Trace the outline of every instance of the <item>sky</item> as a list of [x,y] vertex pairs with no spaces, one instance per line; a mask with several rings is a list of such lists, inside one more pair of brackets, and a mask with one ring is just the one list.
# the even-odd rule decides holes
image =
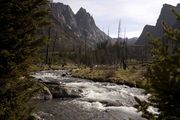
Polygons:
[[112,37],[117,37],[118,31],[118,26],[120,20],[121,22],[121,32],[120,36],[124,38],[124,36],[129,38],[134,37],[139,37],[142,31],[144,26],[147,24],[151,25],[155,25],[160,13],[162,7],[164,3],[170,4],[176,6],[179,2],[180,4],[179,0],[54,0],[54,2],[60,2],[70,6],[75,14],[81,7],[85,8],[87,12],[88,12],[92,15],[95,20],[96,25],[103,31],[106,33],[108,32],[108,27],[109,29],[109,35]]

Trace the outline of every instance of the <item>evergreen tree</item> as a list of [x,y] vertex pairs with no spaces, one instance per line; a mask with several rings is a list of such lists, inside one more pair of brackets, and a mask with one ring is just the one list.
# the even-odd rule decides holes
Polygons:
[[28,70],[33,58],[35,57],[37,50],[38,52],[39,47],[44,41],[42,37],[37,35],[37,31],[40,27],[48,24],[48,0],[1,0],[0,3],[0,120],[23,120],[28,119],[31,112],[31,110],[28,106],[30,99],[37,90],[39,90],[38,85],[32,81],[28,79]]
[[42,43],[42,39],[40,37],[36,36],[37,29],[47,23],[48,12],[47,9],[48,8],[47,4],[47,0],[25,0],[27,1],[19,0],[1,0],[0,3],[0,56],[0,76],[9,75],[16,76],[19,71],[22,75],[22,71],[24,74],[28,68],[28,64],[31,60],[31,59],[37,50],[39,45]]
[[[153,59],[151,64],[148,67],[146,77],[148,79],[149,83],[149,92],[152,93],[152,97],[150,98],[151,104],[158,108],[160,113],[159,117],[156,119],[171,120],[178,120],[180,117],[180,47],[179,49],[180,41],[180,29],[178,28],[173,28],[165,23],[163,23],[163,27],[165,32],[165,36],[161,39],[159,38],[153,39],[153,37],[151,43],[152,51],[152,55]],[[179,23],[180,17],[180,13],[176,12],[173,10],[177,17]],[[150,114],[149,119],[147,115],[148,120],[152,118],[152,114]],[[141,106],[141,110],[142,108],[144,106]],[[146,108],[148,107],[145,104]]]

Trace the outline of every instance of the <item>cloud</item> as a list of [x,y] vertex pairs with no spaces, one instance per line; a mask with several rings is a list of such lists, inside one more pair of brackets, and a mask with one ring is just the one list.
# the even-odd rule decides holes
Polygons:
[[127,36],[130,37],[135,37],[139,36],[143,28],[146,24],[155,25],[156,21],[158,18],[161,9],[163,4],[166,3],[173,5],[175,5],[180,1],[178,0],[153,0],[155,1],[149,0],[54,0],[54,2],[61,2],[65,4],[68,4],[72,8],[75,13],[79,10],[80,7],[84,7],[94,18],[98,27],[106,32],[109,26],[110,26],[110,35],[113,36],[117,33],[117,28],[119,19],[121,19],[122,23],[122,28],[123,30],[125,26],[127,30]]

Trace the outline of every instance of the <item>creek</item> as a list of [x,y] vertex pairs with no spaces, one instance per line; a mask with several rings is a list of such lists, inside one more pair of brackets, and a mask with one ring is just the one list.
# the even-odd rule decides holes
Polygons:
[[[137,112],[137,109],[133,107],[136,103],[135,96],[141,100],[147,100],[148,95],[144,94],[145,90],[139,88],[131,87],[124,85],[119,85],[114,83],[102,82],[94,82],[90,80],[77,78],[72,77],[68,71],[64,70],[50,70],[46,71],[40,71],[33,74],[33,77],[37,80],[47,84],[52,84],[48,88],[56,85],[56,89],[53,89],[54,92],[52,92],[53,99],[49,100],[37,100],[38,115],[45,120],[130,120],[128,119],[137,120],[146,120],[141,117],[142,112]],[[58,85],[58,90],[57,87]]]

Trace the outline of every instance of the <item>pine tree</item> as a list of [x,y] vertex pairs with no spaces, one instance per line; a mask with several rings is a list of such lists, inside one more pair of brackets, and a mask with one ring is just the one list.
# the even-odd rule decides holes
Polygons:
[[27,63],[31,61],[31,59],[36,52],[40,44],[43,43],[42,39],[40,37],[36,36],[36,32],[39,27],[42,26],[47,23],[48,11],[47,0],[25,0],[27,1],[19,0],[1,0],[0,3],[0,56],[0,76],[9,75],[17,75],[18,72],[22,73],[26,73],[26,72],[28,68],[28,64]]
[[[180,42],[180,29],[178,28],[173,28],[165,23],[163,23],[163,27],[164,29],[165,35],[162,39],[158,38],[152,38],[152,40],[150,44],[152,48],[152,58],[153,56],[152,62],[148,67],[146,77],[149,82],[149,92],[152,93],[152,97],[150,98],[151,104],[158,108],[160,113],[158,119],[169,120],[178,120],[180,117],[180,46],[179,48]],[[180,20],[180,13],[173,11],[177,16],[177,20]]]
[[37,90],[39,90],[38,84],[28,79],[28,70],[33,58],[34,58],[41,44],[44,43],[43,37],[37,35],[37,31],[40,27],[48,24],[48,0],[1,0],[0,3],[0,120],[23,120],[28,119],[32,109],[28,107],[28,102],[29,104],[30,99]]

